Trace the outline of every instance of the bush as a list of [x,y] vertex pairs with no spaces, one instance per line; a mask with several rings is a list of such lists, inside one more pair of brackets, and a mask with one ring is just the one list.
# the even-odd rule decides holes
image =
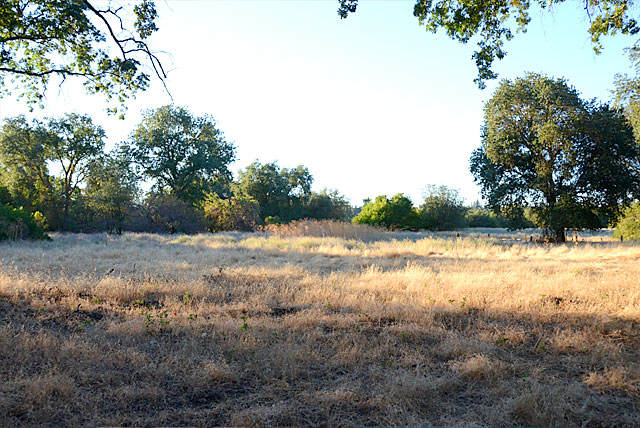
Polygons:
[[8,205],[0,205],[0,240],[44,239],[49,239],[32,215],[22,208],[15,208]]
[[257,202],[249,198],[243,197],[232,197],[228,199],[221,198],[216,194],[212,193],[207,195],[202,204],[207,229],[211,232],[215,232],[229,230],[253,231],[260,221],[260,207]]
[[361,211],[357,216],[352,219],[353,223],[386,227],[390,229],[416,229],[420,227],[419,217],[412,204],[411,200],[402,194],[397,194],[392,199],[388,199],[385,195],[377,196],[374,202],[369,202],[363,206]]
[[425,200],[419,211],[422,222],[421,226],[427,229],[434,230],[453,230],[466,227],[467,223],[465,216],[466,209],[463,205],[463,201],[458,195],[458,191],[444,186],[435,186],[431,185],[426,187],[426,195]]
[[625,240],[636,240],[640,239],[640,202],[636,202],[626,209],[624,211],[622,216],[616,225],[616,229],[614,233],[614,238],[618,239],[622,238]]
[[324,189],[319,193],[313,192],[304,207],[305,210],[304,217],[309,219],[322,220],[332,219],[337,220],[348,221],[352,216],[352,207],[345,197],[341,195],[335,190],[331,191]]
[[465,215],[468,227],[487,228],[496,228],[501,227],[499,221],[496,215],[492,212],[485,209],[478,209],[472,208],[467,211]]
[[179,233],[192,234],[206,231],[204,215],[192,205],[185,202],[172,195],[154,194],[150,194],[147,198],[142,206],[137,210],[133,217],[131,224],[126,226],[126,229],[138,232],[165,233]]

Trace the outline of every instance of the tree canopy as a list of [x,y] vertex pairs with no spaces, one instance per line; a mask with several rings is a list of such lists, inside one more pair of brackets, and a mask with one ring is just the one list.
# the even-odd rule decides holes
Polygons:
[[226,140],[223,133],[217,128],[215,120],[207,115],[196,117],[187,108],[168,105],[154,110],[145,111],[141,122],[131,135],[131,155],[145,176],[155,181],[156,190],[174,195],[186,202],[192,203],[203,198],[204,193],[217,190],[216,186],[231,180],[231,173],[228,168],[235,158],[235,146]]
[[[554,6],[566,2],[564,0],[416,0],[413,13],[420,23],[429,31],[435,33],[441,29],[451,38],[465,44],[473,39],[477,41],[477,49],[472,56],[478,70],[478,76],[474,80],[480,88],[484,88],[486,80],[495,79],[498,75],[492,69],[493,60],[505,58],[506,53],[504,46],[506,41],[511,40],[516,32],[524,32],[531,19],[530,11],[534,4],[542,9],[551,11]],[[596,53],[602,49],[601,38],[606,35],[623,34],[637,34],[640,28],[630,11],[633,0],[583,0],[574,3],[588,14],[589,24],[586,30],[590,36]],[[343,18],[356,11],[359,0],[339,0],[338,14]]]
[[634,141],[632,129],[621,111],[595,102],[582,100],[576,90],[561,79],[554,79],[536,74],[528,74],[523,78],[503,81],[485,107],[482,144],[471,156],[471,171],[476,181],[480,183],[484,197],[496,211],[518,213],[526,206],[531,206],[535,224],[552,232],[554,239],[564,241],[565,228],[597,228],[602,226],[601,216],[615,217],[620,207],[625,205],[640,194],[640,158],[639,147]]
[[15,89],[31,103],[40,101],[52,76],[58,76],[64,80],[70,77],[81,77],[88,93],[103,93],[108,99],[115,98],[122,104],[126,98],[148,87],[151,73],[163,80],[166,76],[160,61],[148,45],[148,39],[156,30],[157,12],[153,0],[141,0],[130,6],[115,6],[110,2],[101,2],[85,0],[3,0],[0,4],[0,89],[5,95]]
[[308,200],[311,194],[311,186],[313,182],[313,178],[306,167],[299,165],[293,169],[282,168],[275,162],[262,164],[257,160],[239,172],[236,194],[248,197],[256,201],[260,206],[262,220],[271,217],[279,221],[289,221],[304,217],[304,205]]

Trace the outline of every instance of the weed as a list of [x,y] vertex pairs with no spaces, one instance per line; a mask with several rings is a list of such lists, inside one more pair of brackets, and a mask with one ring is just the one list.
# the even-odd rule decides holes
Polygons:
[[191,301],[192,297],[192,293],[190,292],[186,292],[182,297],[182,302],[185,304],[187,304]]
[[509,340],[510,339],[504,336],[501,336],[501,337],[497,339],[496,343],[500,345],[506,345]]
[[197,320],[198,316],[197,314],[191,313],[190,313],[187,318],[189,321],[193,321]]
[[547,350],[547,346],[545,341],[543,340],[541,340],[536,347],[536,350],[539,352],[546,352]]
[[243,323],[241,327],[240,326],[240,330],[247,330],[248,328],[247,320],[247,316],[245,315],[240,318],[243,320]]

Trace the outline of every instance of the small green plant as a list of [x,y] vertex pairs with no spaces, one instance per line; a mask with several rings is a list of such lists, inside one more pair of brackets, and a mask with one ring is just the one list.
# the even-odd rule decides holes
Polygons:
[[140,299],[138,299],[133,301],[132,301],[131,305],[135,307],[137,307],[144,306],[145,304],[144,300]]
[[101,303],[101,299],[98,297],[96,297],[92,299],[92,303],[96,304],[100,304]]
[[247,316],[245,315],[240,318],[243,320],[243,323],[241,327],[240,326],[240,330],[247,330],[248,328],[247,320]]
[[547,350],[547,346],[545,341],[543,340],[541,340],[538,344],[536,348],[538,352],[546,352]]
[[460,307],[462,308],[460,309],[464,309],[466,307],[467,299],[466,297],[463,297],[462,302]]
[[198,316],[197,314],[191,313],[190,313],[187,318],[189,321],[193,321],[197,320]]
[[140,313],[145,317],[145,328],[151,335],[155,334],[158,330],[158,328],[169,325],[170,321],[168,317],[168,313],[165,311],[153,313],[150,311],[143,308]]
[[506,343],[510,340],[507,337],[503,336],[501,336],[501,337],[497,339],[496,343],[500,345],[506,345]]
[[192,294],[191,292],[187,292],[182,296],[182,300],[184,304],[188,304],[191,300],[192,298]]
[[455,303],[455,300],[454,299],[450,299],[447,301],[451,304]]
[[156,316],[158,320],[161,325],[169,325],[170,321],[168,318],[168,313],[165,311],[164,311],[160,313],[156,315]]

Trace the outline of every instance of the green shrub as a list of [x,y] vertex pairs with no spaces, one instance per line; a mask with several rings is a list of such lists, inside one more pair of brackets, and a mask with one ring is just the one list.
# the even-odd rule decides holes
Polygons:
[[463,200],[459,196],[457,190],[442,186],[430,185],[426,187],[426,195],[425,200],[419,211],[421,219],[421,227],[432,230],[453,230],[466,227],[467,223],[465,216],[466,209],[463,204]]
[[614,233],[614,238],[618,239],[622,238],[625,240],[636,240],[640,239],[640,202],[636,202],[629,207],[624,211],[622,216],[616,225],[616,229]]
[[418,214],[414,208],[410,199],[400,193],[389,199],[384,195],[376,197],[375,201],[366,203],[359,214],[352,219],[353,223],[362,224],[366,224],[374,226],[380,226],[392,229],[416,229],[420,227],[420,220]]
[[202,208],[204,213],[207,229],[211,232],[215,232],[229,230],[253,231],[260,221],[260,207],[256,201],[246,197],[233,197],[226,199],[220,198],[215,192],[207,195],[202,204]]
[[467,211],[465,215],[468,225],[468,227],[487,228],[497,228],[501,227],[498,219],[494,212],[484,209],[478,209],[472,208]]
[[48,235],[46,235],[41,227],[37,223],[32,214],[21,208],[17,208],[7,205],[0,205],[0,240],[44,239],[49,239]]
[[267,216],[264,221],[267,225],[277,224],[281,224],[282,222],[279,216]]

